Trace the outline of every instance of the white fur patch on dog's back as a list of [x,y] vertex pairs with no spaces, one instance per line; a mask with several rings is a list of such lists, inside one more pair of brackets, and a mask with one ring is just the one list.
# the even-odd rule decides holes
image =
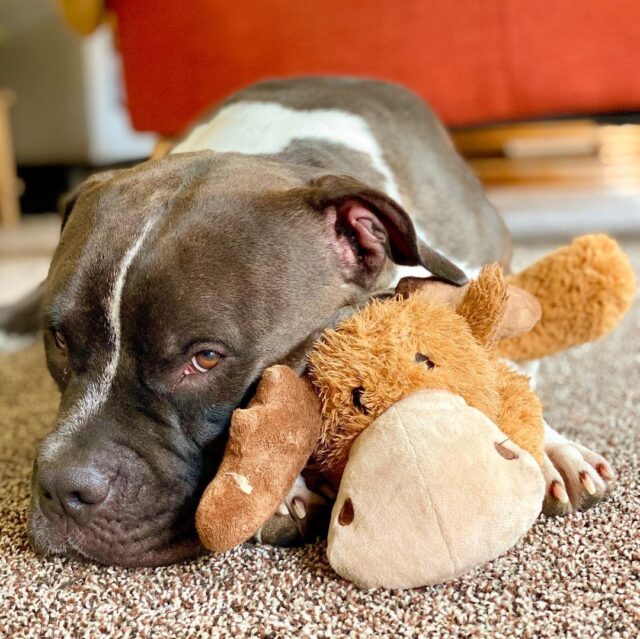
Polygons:
[[240,101],[222,108],[213,119],[196,127],[187,138],[173,149],[172,154],[209,149],[219,152],[233,152],[252,155],[275,154],[284,151],[294,139],[314,139],[345,146],[355,151],[366,154],[370,159],[373,168],[384,177],[386,194],[400,202],[400,195],[393,173],[384,158],[383,151],[365,119],[355,114],[336,109],[295,110],[274,102]]

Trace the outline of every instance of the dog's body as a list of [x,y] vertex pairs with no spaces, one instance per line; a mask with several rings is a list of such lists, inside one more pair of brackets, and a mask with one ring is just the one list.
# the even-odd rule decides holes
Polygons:
[[[471,273],[489,261],[509,265],[510,243],[501,221],[436,119],[418,98],[397,86],[361,80],[322,78],[263,83],[236,94],[164,158],[89,180],[68,207],[61,240],[47,280],[44,302],[44,327],[49,367],[63,393],[58,426],[41,444],[34,474],[31,531],[37,550],[75,554],[102,562],[135,565],[173,561],[196,553],[199,547],[193,536],[193,511],[220,458],[231,411],[246,400],[265,366],[280,362],[301,368],[312,339],[346,307],[364,302],[373,291],[388,286],[408,267],[460,284],[465,278],[452,261]],[[588,473],[600,499],[607,485],[592,468],[606,461],[583,448],[584,454],[550,430],[564,480],[548,459],[547,472],[552,494],[547,510],[568,510],[581,505],[585,485],[571,475]],[[566,486],[572,502],[565,505],[557,488]]]

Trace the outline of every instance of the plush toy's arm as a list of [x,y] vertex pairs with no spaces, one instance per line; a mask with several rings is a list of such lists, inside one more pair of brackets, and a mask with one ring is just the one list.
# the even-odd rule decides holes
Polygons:
[[498,347],[501,356],[517,361],[535,359],[558,352],[567,348],[599,339],[615,327],[631,305],[636,289],[636,279],[628,258],[613,239],[605,235],[588,235],[576,239],[573,243],[546,256],[523,271],[509,278],[509,282],[533,294],[538,300],[542,308],[542,318],[529,333],[501,341]]
[[233,414],[229,439],[222,462],[216,475],[203,494],[196,515],[196,527],[204,547],[217,552],[229,549],[251,537],[274,513],[306,463],[317,442],[322,425],[319,400],[310,383],[286,366],[274,366],[265,371],[255,396],[247,409],[237,410]]

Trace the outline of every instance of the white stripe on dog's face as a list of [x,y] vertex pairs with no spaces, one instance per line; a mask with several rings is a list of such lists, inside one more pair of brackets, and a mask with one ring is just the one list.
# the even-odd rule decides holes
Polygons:
[[221,109],[213,119],[195,128],[187,138],[173,149],[173,154],[209,149],[219,152],[233,152],[252,155],[275,154],[284,151],[294,139],[313,139],[345,146],[355,151],[366,154],[370,159],[372,165],[385,179],[385,192],[400,203],[400,194],[392,172],[384,158],[383,151],[365,119],[352,113],[335,109],[294,110],[273,102],[258,102],[246,101],[232,104]]
[[122,296],[127,274],[134,259],[139,252],[146,238],[156,222],[156,218],[150,218],[142,228],[138,236],[126,252],[114,271],[115,275],[106,304],[108,325],[110,334],[109,356],[105,366],[96,379],[88,384],[83,395],[67,412],[60,417],[55,440],[45,440],[41,450],[43,459],[51,459],[62,447],[64,442],[76,432],[78,428],[90,418],[94,416],[107,399],[118,368],[121,349],[121,320],[120,316]]

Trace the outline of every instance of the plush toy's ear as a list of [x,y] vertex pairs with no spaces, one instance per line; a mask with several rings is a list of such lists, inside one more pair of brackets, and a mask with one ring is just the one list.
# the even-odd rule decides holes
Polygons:
[[504,278],[501,267],[497,263],[483,267],[477,279],[471,282],[461,301],[455,310],[467,320],[476,339],[485,344],[493,344],[501,339],[528,332],[541,317],[541,308],[536,298],[522,289],[509,287]]
[[542,310],[539,302],[536,297],[527,291],[510,283],[507,287],[507,306],[502,320],[498,325],[495,336],[497,340],[505,339],[527,333],[536,325],[541,318]]
[[434,302],[448,306],[455,309],[461,302],[469,287],[469,283],[462,286],[456,286],[442,281],[436,278],[405,277],[400,280],[397,285],[395,290],[396,294],[404,298],[414,294],[424,295]]
[[540,305],[535,297],[523,289],[506,283],[499,264],[484,266],[477,279],[464,286],[458,287],[431,278],[423,279],[413,277],[400,280],[396,289],[397,294],[404,296],[416,293],[427,296],[436,302],[450,306],[467,320],[475,337],[482,343],[489,344],[501,339],[529,332],[539,320],[541,315]]
[[398,203],[388,196],[349,176],[334,176],[330,175],[314,179],[307,190],[307,199],[315,208],[324,213],[331,236],[330,240],[341,259],[343,272],[347,279],[369,286],[374,282],[388,256],[397,264],[423,267],[442,280],[456,284],[464,284],[468,279],[462,270],[418,238],[411,219]]

